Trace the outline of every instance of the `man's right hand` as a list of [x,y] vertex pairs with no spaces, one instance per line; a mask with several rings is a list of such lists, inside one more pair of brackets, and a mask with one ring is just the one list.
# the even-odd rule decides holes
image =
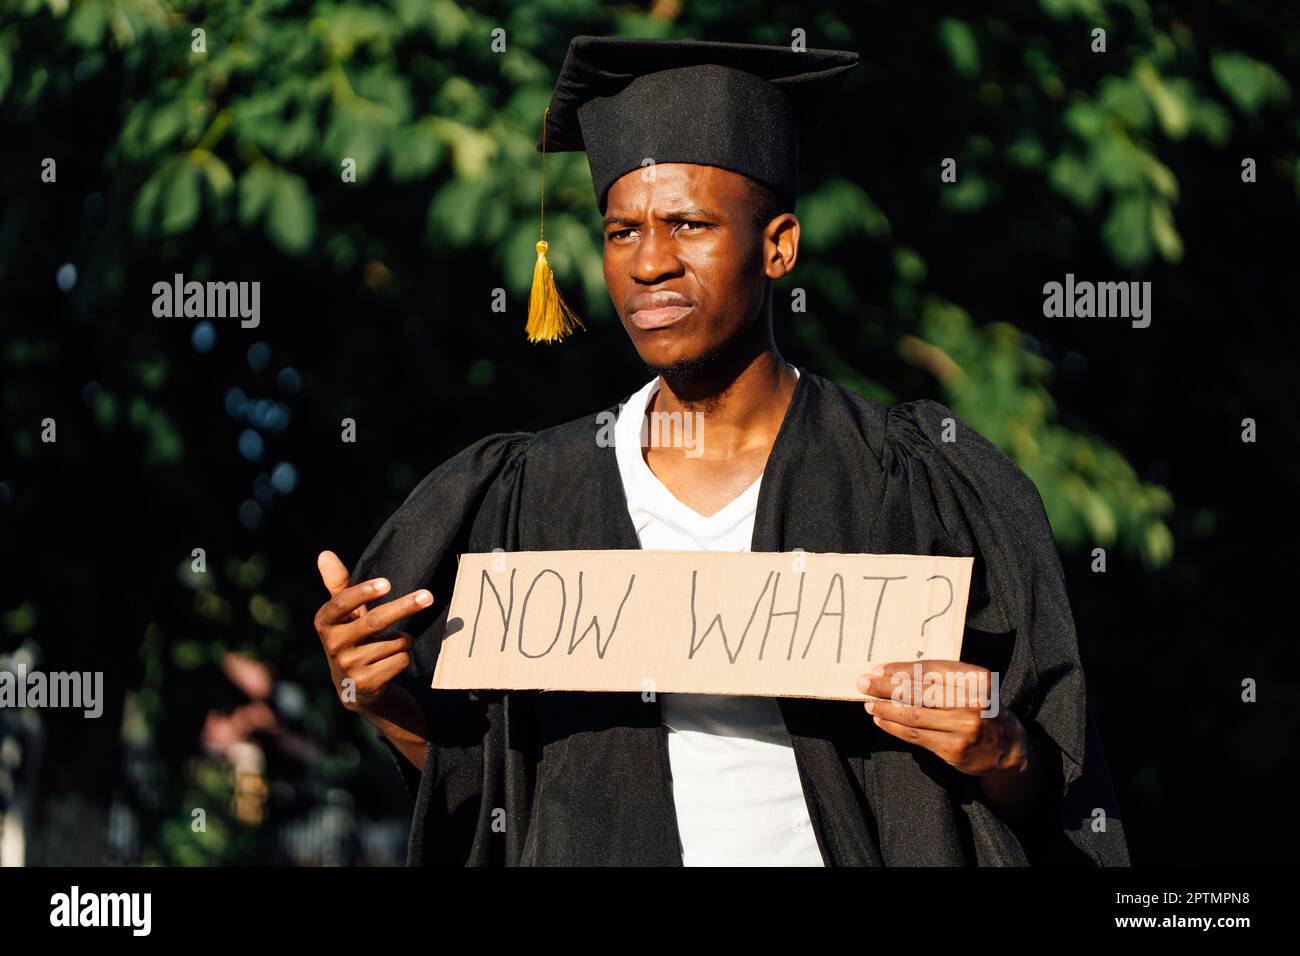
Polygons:
[[387,594],[391,586],[386,579],[377,578],[351,586],[347,568],[333,551],[323,551],[318,557],[318,568],[331,597],[316,613],[314,623],[324,649],[336,692],[346,709],[364,713],[371,709],[389,689],[392,680],[410,665],[413,639],[406,633],[391,634],[379,639],[375,637],[398,621],[430,606],[434,599],[428,590],[419,590],[367,610],[366,604]]

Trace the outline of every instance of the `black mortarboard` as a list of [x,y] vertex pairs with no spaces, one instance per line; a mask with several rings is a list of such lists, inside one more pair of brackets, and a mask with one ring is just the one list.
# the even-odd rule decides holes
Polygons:
[[[790,47],[706,41],[580,36],[571,41],[539,136],[538,151],[547,152],[586,151],[598,205],[603,215],[611,184],[649,159],[657,163],[687,163],[722,167],[762,183],[792,208],[795,200],[800,157],[807,152],[830,107],[833,94],[844,74],[860,61],[857,52],[836,50],[795,50]],[[552,341],[566,334],[576,320],[553,285],[544,239],[537,244],[538,257],[527,333],[532,341]]]
[[605,210],[608,190],[615,181],[650,158],[657,163],[673,162],[720,166],[761,182],[791,206],[796,196],[799,155],[806,153],[828,112],[832,95],[843,75],[858,63],[858,53],[834,50],[795,51],[789,47],[721,42],[578,36],[571,41],[546,117],[545,151],[586,151],[601,213]]

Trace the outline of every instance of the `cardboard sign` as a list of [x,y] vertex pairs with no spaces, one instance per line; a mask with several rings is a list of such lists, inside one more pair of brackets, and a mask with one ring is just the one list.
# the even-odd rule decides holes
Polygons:
[[750,553],[619,550],[462,554],[432,686],[438,689],[512,689],[700,693],[862,700],[855,681],[873,663],[929,658],[959,660],[973,559],[935,556],[809,553]]

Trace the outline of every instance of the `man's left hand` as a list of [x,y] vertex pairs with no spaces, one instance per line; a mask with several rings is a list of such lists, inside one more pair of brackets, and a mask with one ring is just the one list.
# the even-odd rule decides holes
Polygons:
[[[1009,709],[1001,708],[993,715],[988,714],[991,683],[987,669],[969,663],[939,660],[884,663],[858,679],[858,689],[870,697],[863,705],[878,726],[887,733],[931,751],[963,773],[981,777],[1028,776],[1032,755],[1029,736],[1022,722]],[[978,688],[978,694],[950,693],[954,688],[963,692]]]

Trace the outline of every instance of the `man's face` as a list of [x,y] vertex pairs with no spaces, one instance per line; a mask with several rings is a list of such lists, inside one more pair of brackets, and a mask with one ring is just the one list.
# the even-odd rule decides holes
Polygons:
[[717,167],[666,162],[630,172],[615,182],[608,192],[604,233],[604,272],[608,290],[621,320],[643,361],[656,369],[707,359],[748,331],[760,315],[766,277],[763,232],[753,224],[751,201],[744,176]]

